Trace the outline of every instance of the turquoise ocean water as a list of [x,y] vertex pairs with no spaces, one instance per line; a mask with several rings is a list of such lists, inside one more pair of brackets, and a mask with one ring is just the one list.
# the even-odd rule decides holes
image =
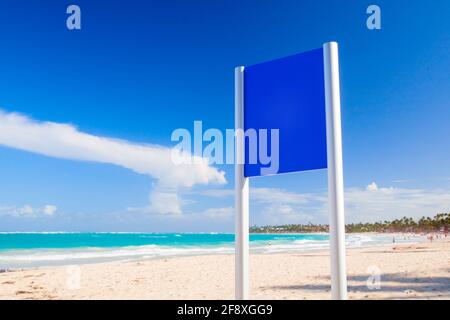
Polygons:
[[[86,263],[130,260],[187,255],[216,254],[234,254],[234,234],[204,233],[85,233],[56,233],[0,233],[0,269],[23,268],[42,266],[78,264]],[[250,245],[252,252],[267,253],[327,249],[329,236],[325,234],[250,234]],[[347,235],[347,247],[354,247],[376,245],[392,243],[392,235]],[[416,240],[398,238],[397,242]]]

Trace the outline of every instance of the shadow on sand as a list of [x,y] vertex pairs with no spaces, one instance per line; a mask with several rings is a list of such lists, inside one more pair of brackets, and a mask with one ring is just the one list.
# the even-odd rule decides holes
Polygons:
[[[450,277],[410,277],[400,273],[381,274],[381,285],[380,289],[370,289],[367,283],[369,275],[348,275],[348,293],[370,293],[375,294],[373,298],[376,298],[376,293],[392,293],[388,299],[431,298],[450,298]],[[276,286],[264,287],[264,289],[285,290],[298,290],[321,291],[330,291],[330,277],[318,277],[327,284],[320,284],[312,285],[304,284],[284,286]],[[421,293],[416,297],[412,295],[408,297],[408,293],[415,293]]]

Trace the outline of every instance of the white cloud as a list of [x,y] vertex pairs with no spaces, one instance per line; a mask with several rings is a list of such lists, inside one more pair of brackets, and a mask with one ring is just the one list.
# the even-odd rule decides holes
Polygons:
[[281,224],[291,224],[306,223],[314,221],[314,215],[309,212],[308,214],[308,209],[304,208],[301,206],[296,206],[289,204],[276,203],[262,208],[262,224],[270,224],[274,225]]
[[192,191],[191,193],[200,195],[205,196],[217,198],[223,198],[230,197],[234,195],[234,190],[230,189],[207,189],[209,190],[196,191]]
[[214,219],[231,219],[234,215],[234,208],[232,207],[226,207],[222,208],[210,208],[206,210],[201,214],[204,216]]
[[274,188],[250,188],[250,199],[256,202],[261,203],[272,203],[297,204],[307,204],[313,201],[319,200],[317,194],[303,193],[298,193],[290,191],[284,189]]
[[[432,216],[439,212],[450,212],[450,190],[440,189],[399,188],[387,187],[381,187],[373,182],[362,188],[346,188],[345,193],[345,212],[346,222],[373,222],[383,220],[390,220],[406,216],[418,219],[423,216]],[[261,213],[261,217],[268,223],[305,223],[309,222],[320,223],[328,223],[328,197],[326,192],[306,193],[298,193],[276,188],[250,188],[250,202],[254,209],[253,216]],[[224,197],[233,195],[232,190],[224,189],[211,192],[210,196],[220,196]]]
[[[58,158],[74,160],[89,161],[112,164],[120,166],[148,176],[157,179],[155,187],[155,195],[150,198],[159,201],[167,188],[175,189],[179,187],[191,187],[197,184],[206,185],[212,183],[225,184],[226,180],[223,172],[208,165],[206,159],[199,159],[198,163],[192,164],[173,164],[170,148],[154,145],[137,144],[126,141],[105,137],[98,136],[82,132],[72,125],[52,122],[41,122],[17,113],[8,113],[0,110],[0,145]],[[161,209],[164,214],[169,210],[161,203],[151,203],[155,210]],[[176,213],[181,211],[179,200],[177,205],[169,204],[169,209],[172,208]],[[172,196],[173,202],[177,200]]]
[[[306,203],[312,200],[317,198],[317,194],[298,193],[278,188],[260,188],[250,188],[250,199],[257,202],[262,203],[270,203],[277,202],[295,204]],[[204,196],[219,198],[223,198],[230,197],[234,195],[234,190],[230,189],[211,189],[207,190],[203,190],[199,192],[192,192],[192,193]]]
[[49,216],[53,216],[57,210],[57,207],[53,205],[47,205],[42,209],[44,210],[42,210],[45,215]]
[[17,214],[21,216],[34,216],[34,209],[29,205],[24,205],[23,207],[19,208],[17,208]]
[[366,189],[366,190],[370,191],[374,191],[378,190],[378,187],[376,183],[374,182],[373,182],[367,186]]
[[[326,195],[310,193],[298,193],[278,188],[260,188],[250,188],[250,201],[252,208],[257,212],[252,212],[251,216],[258,220],[260,224],[296,223],[313,221],[316,216],[314,213],[320,211],[324,201],[327,199]],[[205,196],[217,198],[228,198],[234,196],[234,190],[230,189],[212,189],[194,193]],[[232,206],[228,211],[230,215],[234,213]],[[214,212],[218,209],[210,209]]]
[[34,208],[27,204],[19,207],[15,206],[4,206],[0,207],[0,216],[6,216],[26,218],[35,218],[45,216],[52,216],[57,212],[57,207],[53,205],[46,205],[41,208]]
[[172,190],[160,190],[158,189],[153,191],[150,195],[150,203],[149,212],[163,214],[174,214],[178,215],[182,213],[181,206],[181,202],[176,192]]
[[400,218],[404,216],[416,218],[435,215],[436,213],[450,210],[450,190],[438,189],[433,189],[429,190],[425,189],[401,188],[385,187],[369,188],[370,184],[366,189],[354,188],[347,189],[345,193],[346,211],[347,220],[354,222],[359,221],[368,221],[370,222]]

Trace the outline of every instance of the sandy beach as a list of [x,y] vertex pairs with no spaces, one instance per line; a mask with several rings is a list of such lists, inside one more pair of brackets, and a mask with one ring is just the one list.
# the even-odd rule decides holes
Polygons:
[[[234,256],[226,254],[167,258],[141,261],[88,264],[77,267],[55,267],[0,273],[0,299],[234,299]],[[347,250],[347,263],[349,294],[349,299],[450,299],[450,240],[439,240],[432,243],[404,244]],[[255,254],[251,255],[251,299],[330,299],[329,270],[329,256],[326,250],[300,253]],[[375,273],[371,287],[367,285],[368,278]],[[378,270],[380,282],[378,287],[376,280]]]

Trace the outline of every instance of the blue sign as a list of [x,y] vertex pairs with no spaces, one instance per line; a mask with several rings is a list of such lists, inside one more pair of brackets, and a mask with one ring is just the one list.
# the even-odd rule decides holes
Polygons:
[[[258,132],[262,129],[267,129],[268,133],[267,141],[269,142],[267,150],[271,151],[270,129],[279,129],[279,142],[278,169],[276,173],[285,173],[327,168],[326,125],[323,48],[318,49],[271,61],[250,66],[244,68],[244,130],[254,129]],[[256,164],[249,163],[249,158],[254,150],[250,150],[249,143],[245,145],[246,160],[244,167],[244,177],[266,175],[260,170],[269,166],[266,164],[262,164],[259,157]],[[259,135],[259,148],[261,144],[261,135]]]

